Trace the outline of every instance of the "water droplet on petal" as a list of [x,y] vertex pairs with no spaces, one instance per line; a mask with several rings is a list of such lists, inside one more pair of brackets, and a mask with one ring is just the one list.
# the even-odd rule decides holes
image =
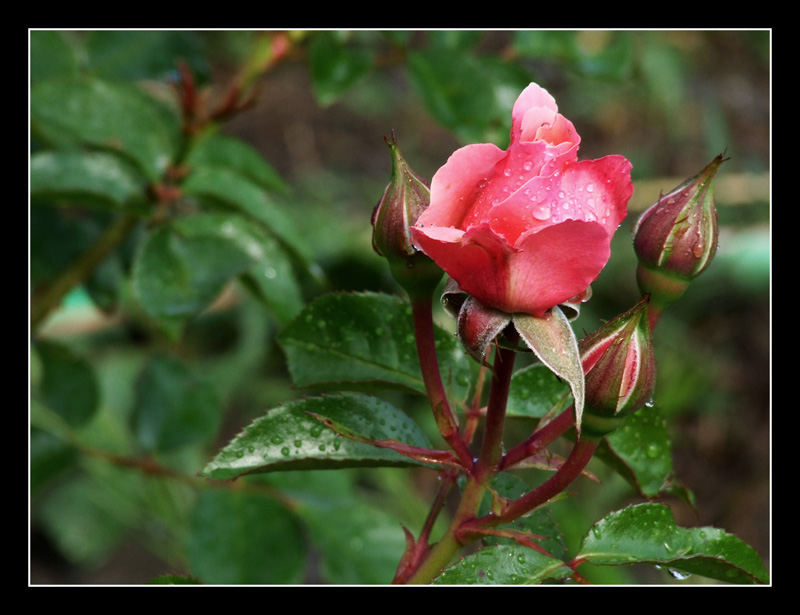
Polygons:
[[551,215],[551,211],[549,207],[545,204],[541,204],[533,209],[532,214],[536,219],[541,220],[545,220],[549,219]]

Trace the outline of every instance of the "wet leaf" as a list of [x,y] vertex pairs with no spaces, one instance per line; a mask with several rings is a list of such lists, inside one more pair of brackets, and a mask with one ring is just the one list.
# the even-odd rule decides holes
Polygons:
[[597,456],[613,467],[645,497],[653,497],[661,493],[673,471],[672,449],[665,419],[657,407],[645,406],[635,413],[625,418],[621,426],[605,438],[598,450]]
[[737,537],[715,527],[686,528],[678,527],[669,508],[661,504],[647,503],[633,506],[611,513],[595,524],[587,534],[576,557],[590,563],[600,565],[619,565],[645,563],[663,566],[689,574],[695,574],[736,584],[768,583],[769,575],[756,551]]
[[541,584],[544,580],[568,578],[573,571],[560,560],[548,557],[531,548],[516,544],[499,544],[484,548],[474,554],[466,556],[449,568],[434,580],[434,584],[445,585],[471,585],[476,584],[487,585],[520,585]]
[[252,473],[299,469],[324,469],[365,466],[403,466],[416,464],[412,459],[393,451],[343,437],[309,414],[313,413],[330,419],[366,439],[394,439],[411,445],[429,448],[431,444],[419,427],[401,411],[377,398],[355,393],[342,393],[304,399],[290,402],[272,409],[251,423],[213,458],[201,473],[208,478],[224,480]]
[[[299,386],[312,386],[354,383],[385,383],[424,393],[425,389],[419,365],[410,306],[398,297],[374,293],[337,293],[323,296],[308,305],[303,311],[281,334],[279,341],[287,356],[290,373],[295,384]],[[440,363],[443,383],[455,399],[463,399],[469,386],[469,366],[463,351],[453,336],[438,328],[436,333],[437,352]]]
[[542,364],[533,364],[515,372],[512,377],[507,406],[507,416],[523,418],[540,418],[546,415],[569,391],[569,386],[558,378],[552,371]]

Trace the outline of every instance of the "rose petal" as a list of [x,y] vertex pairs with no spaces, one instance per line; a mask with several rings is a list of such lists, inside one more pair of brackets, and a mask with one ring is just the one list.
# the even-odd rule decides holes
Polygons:
[[509,279],[506,298],[507,304],[513,306],[515,312],[523,312],[539,316],[553,306],[565,301],[582,292],[596,279],[609,258],[611,237],[599,223],[576,221],[566,221],[533,233],[523,235],[508,263]]
[[516,245],[521,234],[537,232],[542,228],[568,220],[596,221],[603,225],[610,235],[617,228],[626,214],[628,201],[633,189],[630,179],[631,164],[622,156],[608,156],[598,160],[577,162],[564,167],[562,172],[548,176],[534,177],[509,198],[490,211],[490,222],[493,230],[506,238],[512,245]]
[[521,234],[528,232],[535,232],[553,224],[551,218],[561,181],[560,175],[535,176],[520,189],[491,211],[490,224],[493,230],[504,237],[512,246],[516,244]]
[[633,193],[633,186],[630,179],[631,163],[620,155],[611,155],[600,159],[577,162],[566,167],[562,176],[561,189],[565,194],[570,195],[570,201],[565,209],[563,206],[555,219],[582,219],[590,221],[599,220],[611,234],[625,217],[627,212],[627,203]]
[[460,228],[464,217],[473,203],[475,192],[482,180],[490,175],[498,160],[505,156],[506,152],[492,144],[473,144],[461,148],[455,151],[444,165],[436,172],[431,181],[431,203],[416,222],[416,226],[451,226]]
[[473,296],[485,306],[509,312],[512,306],[507,302],[507,287],[509,279],[508,265],[513,251],[506,241],[491,231],[487,223],[465,232],[450,228],[434,227],[412,227],[412,233],[416,244],[448,274],[455,280],[463,291]]
[[[549,92],[537,84],[531,82],[520,94],[514,104],[512,112],[511,142],[519,140],[523,131],[523,125],[528,126],[535,124],[537,129],[541,123],[540,118],[551,123],[558,110],[555,100]],[[531,118],[526,120],[526,115],[531,111]]]
[[577,147],[580,143],[580,138],[572,122],[560,114],[556,114],[554,120],[547,124],[536,127],[535,133],[529,136],[526,131],[525,127],[523,127],[523,140],[533,140],[546,142],[559,149],[559,153],[572,149],[576,160],[577,154]]

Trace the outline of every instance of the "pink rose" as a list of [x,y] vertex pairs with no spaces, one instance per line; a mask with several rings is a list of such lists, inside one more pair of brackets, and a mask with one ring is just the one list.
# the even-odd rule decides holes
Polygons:
[[611,237],[627,213],[627,203],[633,191],[630,175],[631,163],[620,155],[611,155],[597,160],[577,161],[580,138],[571,122],[561,115],[551,94],[533,82],[519,96],[513,108],[509,148],[504,151],[492,144],[472,144],[456,150],[432,178],[430,204],[411,229],[414,243],[458,283],[459,287],[484,305],[508,313],[526,313],[539,317],[552,307],[583,293],[599,274],[609,258]]

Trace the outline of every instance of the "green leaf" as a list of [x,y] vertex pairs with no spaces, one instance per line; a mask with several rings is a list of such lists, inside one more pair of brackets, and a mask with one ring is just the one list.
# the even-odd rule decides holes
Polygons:
[[93,30],[86,33],[86,49],[89,70],[94,74],[105,79],[134,80],[159,80],[173,77],[180,62],[186,62],[197,76],[205,80],[209,75],[210,71],[201,40],[196,32],[169,30]]
[[571,61],[578,55],[575,40],[577,32],[571,31],[553,30],[549,31],[527,30],[522,30],[514,32],[513,41],[513,48],[516,52],[524,57],[552,59],[558,58]]
[[276,316],[281,323],[285,324],[300,312],[304,303],[300,287],[296,279],[290,258],[279,242],[269,234],[256,222],[243,216],[226,213],[209,213],[195,215],[177,220],[172,225],[184,237],[218,236],[229,240],[236,246],[249,255],[253,262],[242,274],[244,282],[254,293]]
[[126,500],[119,496],[120,484],[103,483],[84,474],[71,480],[58,482],[45,492],[33,512],[36,523],[49,537],[60,553],[72,564],[80,566],[96,566],[103,563],[124,538],[126,527],[137,514]]
[[100,394],[98,383],[92,365],[63,344],[49,341],[38,341],[35,348],[43,367],[43,375],[40,391],[44,404],[60,416],[72,427],[80,427],[86,425],[94,416],[99,406]]
[[30,107],[31,129],[35,135],[55,146],[83,145],[112,150],[133,160],[150,181],[158,181],[176,154],[179,131],[178,120],[153,99],[130,84],[108,82],[86,77],[52,79],[40,82],[31,88]]
[[29,34],[30,38],[29,58],[30,62],[30,83],[34,84],[47,79],[67,75],[76,75],[78,70],[78,55],[64,32],[52,30],[31,30]]
[[[410,306],[398,297],[374,293],[337,293],[322,296],[307,306],[304,310],[280,335],[279,342],[287,356],[289,369],[294,383],[299,386],[310,386],[381,382],[424,393],[425,389],[416,349]],[[469,381],[469,366],[462,349],[453,336],[437,328],[436,341],[443,382],[454,398],[463,399],[467,392]]]
[[50,151],[36,153],[30,158],[29,177],[31,198],[52,202],[65,201],[81,205],[96,205],[114,208],[120,208],[129,203],[145,201],[145,182],[141,175],[129,164],[117,155],[107,152],[89,152],[74,150]]
[[542,364],[533,364],[515,372],[512,377],[507,406],[507,416],[523,418],[540,418],[546,415],[569,391],[568,385],[559,379],[552,371]]
[[693,574],[737,584],[769,583],[769,575],[756,551],[738,538],[717,528],[705,527],[687,529],[676,526],[670,509],[663,504],[646,503],[633,506],[611,513],[595,524],[587,534],[576,557],[590,563],[600,565],[620,565],[642,563],[664,566],[684,573]]
[[243,490],[227,490],[209,489],[201,492],[191,515],[187,551],[191,572],[206,584],[283,584],[300,582],[305,568],[306,546],[301,527],[296,518],[284,505],[269,497]]
[[446,570],[434,580],[434,584],[447,585],[490,585],[494,584],[503,585],[539,584],[547,580],[555,580],[567,578],[572,574],[572,570],[561,561],[544,555],[528,547],[516,544],[499,544],[490,547],[486,547],[475,553],[467,556]]
[[[543,537],[542,540],[533,540],[553,557],[563,559],[567,557],[567,548],[562,534],[555,522],[550,507],[541,507],[507,525],[497,526],[501,528],[506,527],[519,531],[532,533]],[[531,490],[531,486],[514,474],[507,472],[501,472],[492,479],[491,487],[494,493],[502,498],[511,499],[519,498]],[[488,493],[482,503],[480,515],[488,514],[491,510],[491,498]],[[514,544],[513,539],[501,537],[489,536],[486,540],[494,543],[509,544]]]
[[477,83],[485,84],[485,80],[480,77],[481,71],[476,58],[459,50],[437,48],[409,53],[408,64],[409,75],[425,106],[434,118],[451,130],[460,130],[471,129],[470,134],[475,134],[475,126],[479,128],[488,123],[494,101],[491,91],[488,87],[476,87]]
[[558,306],[555,306],[541,318],[523,314],[514,314],[513,321],[516,329],[525,343],[543,363],[555,374],[566,381],[569,385],[573,395],[574,403],[576,429],[580,431],[581,420],[585,396],[585,381],[581,359],[575,334],[567,318]]
[[210,198],[249,216],[261,223],[297,255],[304,260],[308,260],[310,252],[291,219],[271,200],[260,186],[238,172],[218,166],[197,166],[182,183],[181,188],[185,195]]
[[66,471],[74,467],[79,457],[74,447],[64,440],[55,435],[41,429],[32,426],[30,432],[29,448],[30,452],[30,461],[29,482],[31,495],[35,496],[54,478],[61,475]]
[[366,49],[349,46],[334,32],[317,32],[310,40],[308,50],[308,58],[313,90],[319,104],[323,106],[327,106],[333,103],[340,97],[353,85],[366,75],[372,67],[373,60],[370,52]]
[[220,167],[237,173],[256,183],[263,189],[271,190],[284,194],[288,193],[289,187],[275,170],[253,147],[241,140],[214,132],[209,132],[195,141],[184,162],[191,168],[204,167]]
[[54,280],[68,264],[78,258],[88,250],[101,234],[103,227],[109,225],[109,220],[100,221],[108,213],[98,210],[86,210],[84,215],[78,216],[67,208],[43,206],[32,202],[29,211],[30,237],[29,251],[30,263],[30,281],[33,286]]
[[515,100],[519,93],[530,81],[529,75],[517,66],[489,56],[479,56],[457,47],[435,48],[409,53],[408,64],[409,76],[427,109],[435,119],[454,132],[465,142],[491,142],[503,147],[508,143],[511,111]]
[[181,362],[167,356],[155,356],[146,365],[137,383],[132,420],[134,432],[139,443],[147,450],[168,451],[187,445],[208,440],[215,435],[220,421],[220,402],[212,385],[202,379]]
[[[233,277],[247,270],[253,263],[252,257],[233,241],[217,232],[207,234],[193,233],[184,237],[176,227],[165,226],[155,230],[145,238],[136,254],[132,275],[134,293],[144,310],[167,328],[181,324],[208,306],[219,294],[226,283]],[[181,222],[184,227],[189,223]]]
[[405,536],[397,519],[369,503],[352,499],[345,501],[338,499],[331,502],[318,502],[312,505],[302,503],[296,511],[305,523],[315,546],[321,554],[321,572],[328,583],[343,585],[348,584],[390,584],[405,548]]
[[645,497],[656,497],[669,485],[669,480],[673,472],[672,449],[665,419],[657,407],[646,406],[635,413],[626,417],[620,427],[606,437],[597,452],[597,456],[612,467],[632,485],[636,488],[639,494]]
[[250,473],[298,469],[322,469],[367,466],[403,466],[416,464],[413,460],[393,451],[343,437],[309,414],[313,413],[329,418],[355,433],[368,439],[395,439],[411,445],[429,448],[431,444],[419,427],[401,411],[377,398],[355,393],[341,393],[293,401],[272,409],[249,425],[225,447],[217,455],[202,471],[202,475],[213,479],[226,480]]

